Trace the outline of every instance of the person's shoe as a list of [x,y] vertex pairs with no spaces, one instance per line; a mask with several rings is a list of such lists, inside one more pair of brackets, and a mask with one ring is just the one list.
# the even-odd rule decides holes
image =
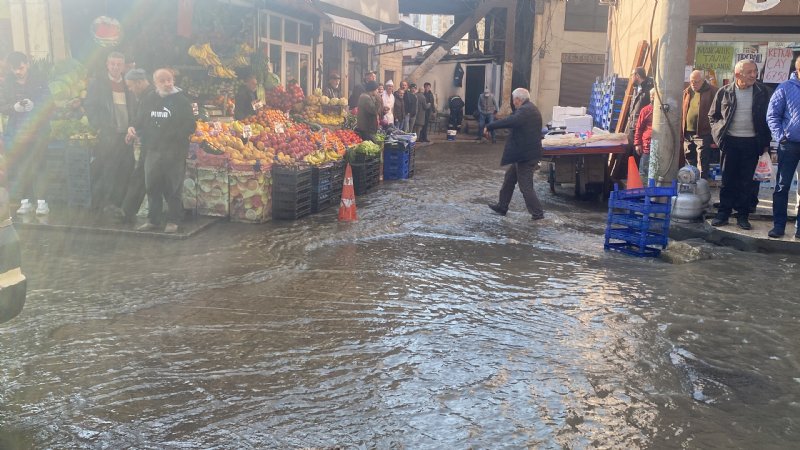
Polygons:
[[493,137],[492,140],[492,144],[496,144],[496,138]]
[[538,215],[532,216],[532,221],[536,221],[541,220],[545,218],[544,214],[540,215]]
[[719,215],[718,216],[713,219],[712,218],[711,225],[715,227],[716,227],[728,225],[729,221],[727,216],[723,216]]
[[795,234],[795,236],[794,234],[795,239],[800,239],[800,229],[798,229]]
[[49,214],[50,211],[48,206],[46,200],[38,200],[37,203],[37,207],[35,213],[36,215],[41,216]]
[[150,231],[154,230],[158,227],[157,226],[149,221],[148,221],[136,228],[137,231]]
[[21,204],[20,206],[16,212],[17,215],[24,215],[29,214],[34,211],[33,210],[33,206],[29,201],[29,199],[23,199],[21,200]]
[[775,227],[768,231],[768,237],[773,238],[778,238],[783,237],[785,233],[784,229],[780,229],[776,227]]
[[498,204],[489,203],[488,205],[490,209],[491,209],[496,213],[502,216],[505,216],[507,212],[507,209],[505,209],[501,208]]
[[752,226],[748,219],[748,217],[742,216],[741,216],[737,218],[737,226],[742,229],[745,230],[751,230]]
[[176,233],[178,230],[178,225],[173,223],[167,223],[164,229],[164,233]]

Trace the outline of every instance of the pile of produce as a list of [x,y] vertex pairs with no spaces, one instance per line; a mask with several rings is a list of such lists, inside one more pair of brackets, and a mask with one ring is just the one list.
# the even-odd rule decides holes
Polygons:
[[352,147],[351,150],[353,154],[369,156],[375,156],[380,155],[381,151],[381,147],[373,142],[371,141],[363,141],[360,143]]
[[[296,111],[302,111],[303,102],[305,97],[301,87],[296,84],[291,84],[285,89],[279,85],[267,90],[265,93],[265,102],[268,107],[287,112],[294,109]],[[297,107],[294,105],[300,105]]]

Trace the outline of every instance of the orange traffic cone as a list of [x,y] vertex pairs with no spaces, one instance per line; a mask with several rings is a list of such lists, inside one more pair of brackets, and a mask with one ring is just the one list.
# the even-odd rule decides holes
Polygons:
[[346,167],[345,175],[343,183],[343,187],[338,218],[339,221],[356,221],[357,219],[355,197],[353,183],[352,169],[349,162]]
[[629,156],[628,163],[627,185],[626,186],[627,189],[639,189],[644,187],[642,183],[637,165],[634,156]]

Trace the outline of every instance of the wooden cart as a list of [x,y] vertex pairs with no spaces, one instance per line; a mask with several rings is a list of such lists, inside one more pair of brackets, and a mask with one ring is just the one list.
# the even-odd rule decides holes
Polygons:
[[587,198],[599,195],[604,199],[608,198],[611,186],[609,163],[609,155],[616,154],[625,154],[627,145],[619,144],[614,146],[578,147],[559,147],[555,148],[547,147],[543,148],[543,160],[549,160],[549,172],[548,179],[551,192],[555,193],[555,186],[562,183],[575,185],[575,195],[580,198]]

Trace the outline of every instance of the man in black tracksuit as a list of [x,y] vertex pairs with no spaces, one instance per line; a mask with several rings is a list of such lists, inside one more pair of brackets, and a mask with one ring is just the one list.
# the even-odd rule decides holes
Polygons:
[[504,119],[494,121],[485,126],[484,135],[487,140],[492,130],[500,128],[511,128],[511,133],[506,142],[500,165],[509,165],[499,195],[499,203],[488,205],[492,210],[501,215],[506,215],[516,185],[519,184],[527,209],[533,220],[539,220],[544,218],[544,213],[533,186],[533,173],[542,155],[542,117],[538,109],[530,100],[530,92],[523,88],[517,88],[512,93],[512,100],[515,106],[515,110],[513,114]]
[[769,97],[769,93],[766,86],[756,81],[758,70],[756,64],[749,60],[742,60],[736,64],[734,71],[736,81],[718,90],[708,115],[712,130],[712,137],[724,155],[720,196],[720,204],[717,215],[711,222],[712,226],[728,225],[728,220],[734,208],[738,212],[737,225],[746,231],[752,228],[748,219],[752,204],[753,178],[759,156],[764,152],[769,150],[771,135],[766,119]]
[[185,161],[191,136],[197,127],[189,99],[175,86],[172,72],[168,69],[159,69],[154,72],[153,77],[156,90],[147,96],[143,101],[133,127],[129,128],[127,138],[129,142],[138,136],[141,140],[142,150],[146,155],[144,169],[149,212],[148,222],[137,229],[144,231],[153,230],[163,224],[163,201],[166,200],[168,209],[164,233],[176,233],[183,210],[181,193],[185,172]]

